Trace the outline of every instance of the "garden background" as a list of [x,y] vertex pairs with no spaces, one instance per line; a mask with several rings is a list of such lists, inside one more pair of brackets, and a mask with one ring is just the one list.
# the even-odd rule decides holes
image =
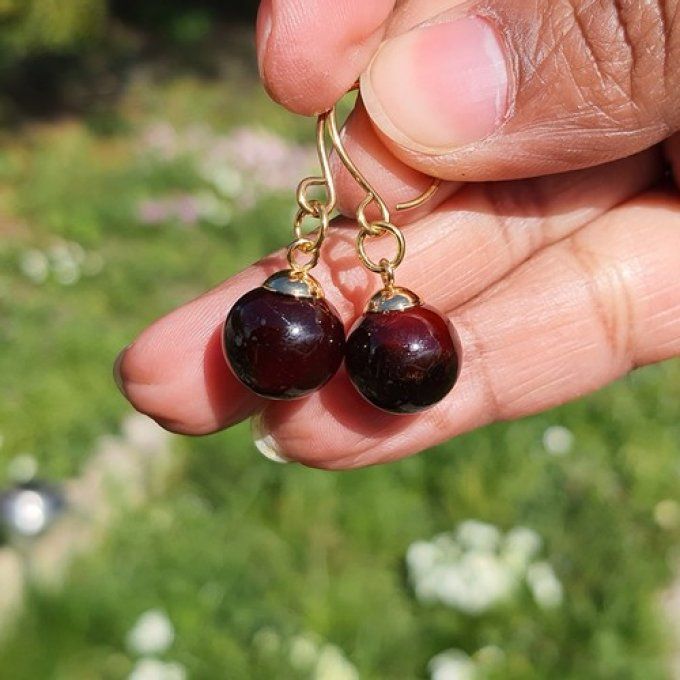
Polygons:
[[680,605],[672,586],[680,553],[680,363],[647,368],[585,400],[520,422],[495,425],[391,466],[341,474],[273,464],[255,454],[246,424],[202,440],[166,436],[130,412],[110,378],[116,353],[149,322],[287,241],[295,184],[314,165],[313,122],[286,113],[269,101],[258,85],[251,34],[255,2],[55,0],[0,0],[0,482],[4,490],[36,478],[58,486],[71,508],[39,536],[20,536],[8,526],[0,553],[0,678],[15,680],[315,678],[319,680],[520,678],[647,679],[670,677],[679,637],[672,624]]

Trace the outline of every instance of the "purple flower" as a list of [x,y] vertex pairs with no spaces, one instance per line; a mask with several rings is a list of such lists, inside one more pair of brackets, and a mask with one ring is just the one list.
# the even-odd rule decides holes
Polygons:
[[157,225],[169,219],[169,212],[167,207],[167,203],[164,199],[159,200],[150,199],[141,201],[137,207],[137,216],[139,221],[147,225]]
[[147,225],[154,226],[170,221],[176,220],[187,226],[191,226],[197,222],[199,215],[196,199],[192,195],[186,194],[175,196],[170,196],[158,199],[150,199],[141,201],[137,207],[137,216],[140,222]]

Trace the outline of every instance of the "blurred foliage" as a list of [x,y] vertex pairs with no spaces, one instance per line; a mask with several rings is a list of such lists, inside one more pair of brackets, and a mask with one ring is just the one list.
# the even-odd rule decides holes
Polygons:
[[250,41],[232,28],[240,22],[253,21],[258,3],[254,0],[235,2],[219,2],[215,0],[153,0],[146,2],[131,0],[0,0],[0,123],[22,123],[26,117],[54,118],[65,113],[92,113],[97,116],[120,94],[132,68],[142,58],[160,55],[159,67],[170,66],[176,72],[181,69],[217,73],[220,68],[215,59],[216,53],[228,51],[232,56],[249,48]]
[[101,36],[106,16],[106,0],[0,0],[0,52],[4,64],[10,59],[41,51],[72,49]]
[[[0,676],[18,680],[81,680],[126,678],[135,662],[124,639],[140,613],[153,607],[167,610],[178,636],[167,656],[185,665],[190,678],[307,678],[292,662],[286,645],[262,647],[263,630],[285,641],[310,632],[341,647],[366,680],[425,678],[428,659],[453,646],[471,653],[491,644],[503,650],[505,659],[493,678],[650,680],[666,677],[667,642],[657,606],[658,592],[669,582],[678,559],[679,519],[658,521],[659,503],[680,503],[680,363],[641,370],[589,399],[519,422],[492,426],[391,466],[340,474],[272,465],[255,454],[246,425],[203,439],[177,439],[185,470],[166,495],[115,528],[102,549],[80,560],[61,593],[31,592],[27,609],[0,653]],[[140,202],[160,197],[201,195],[207,189],[195,157],[185,153],[156,157],[144,146],[147,129],[159,123],[188,136],[198,120],[214,139],[252,121],[290,140],[313,139],[312,125],[275,109],[236,58],[217,80],[169,68],[159,74],[144,61],[130,65],[124,88],[81,118],[31,125],[1,137],[0,153],[0,479],[12,458],[26,452],[38,458],[43,475],[57,479],[78,473],[99,434],[114,431],[126,409],[110,378],[115,354],[149,322],[285,242],[289,233],[294,175],[290,195],[267,194],[220,224],[199,216],[187,223],[172,218],[151,226],[139,218]],[[546,540],[546,556],[564,585],[565,601],[558,609],[541,610],[527,594],[480,617],[417,601],[406,579],[404,557],[410,543],[447,530],[471,516],[505,529],[524,524]],[[86,24],[101,31],[102,8],[85,17],[86,2],[0,2],[8,26],[15,25],[14,54],[57,47],[55,40],[19,27],[36,8],[65,8],[59,49],[80,44]],[[137,28],[147,25],[166,3],[113,3],[107,10]],[[551,454],[542,441],[547,428],[559,424],[574,433],[574,449],[562,456]],[[181,17],[200,8],[212,22],[216,5],[173,3]],[[67,264],[77,262],[79,279]]]
[[0,43],[3,62],[33,53],[48,51],[56,52],[81,48],[84,43],[99,40],[112,20],[153,33],[165,33],[166,37],[174,37],[181,41],[204,37],[209,30],[212,22],[238,19],[252,20],[258,4],[255,0],[247,0],[231,3],[206,0],[191,2],[184,0],[154,0],[143,2],[124,0],[0,0]]

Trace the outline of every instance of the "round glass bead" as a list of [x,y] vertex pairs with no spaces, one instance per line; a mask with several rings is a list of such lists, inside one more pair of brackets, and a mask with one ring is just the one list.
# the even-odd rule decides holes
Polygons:
[[333,306],[321,297],[297,297],[260,287],[247,293],[236,302],[228,316],[223,329],[223,345],[227,361],[236,377],[251,390],[261,396],[274,399],[294,399],[302,397],[320,388],[330,380],[342,363],[345,343],[343,324]]
[[346,366],[351,380],[360,393],[372,404],[386,411],[399,414],[411,414],[424,410],[442,400],[452,389],[459,375],[460,357],[460,341],[451,323],[436,310],[427,306],[417,305],[405,309],[389,311],[368,311],[355,323],[348,337],[346,349]]

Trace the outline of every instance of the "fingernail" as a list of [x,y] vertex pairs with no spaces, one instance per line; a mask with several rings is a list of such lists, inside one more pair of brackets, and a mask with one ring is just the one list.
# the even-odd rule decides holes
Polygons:
[[257,450],[265,457],[271,461],[282,464],[292,462],[282,454],[279,446],[275,438],[268,432],[261,414],[251,417],[251,432],[254,444]]
[[508,70],[504,50],[494,29],[487,21],[477,17],[465,17],[450,22],[420,27],[384,43],[371,65],[362,82],[365,104],[377,125],[391,138],[409,148],[450,149],[481,140],[493,133],[505,116],[508,104]]
[[121,365],[127,351],[132,345],[130,344],[123,348],[117,356],[114,362],[113,369],[113,375],[115,383],[122,395],[127,398],[121,373]]
[[264,63],[267,47],[272,29],[272,0],[263,0],[258,10],[256,30],[257,40],[257,60],[260,77],[264,79]]

